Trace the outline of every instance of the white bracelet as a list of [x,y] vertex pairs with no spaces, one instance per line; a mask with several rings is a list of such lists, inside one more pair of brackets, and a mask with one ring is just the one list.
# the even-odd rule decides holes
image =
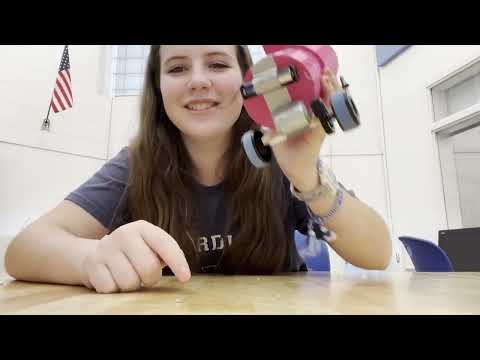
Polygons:
[[327,167],[320,158],[317,161],[318,183],[315,189],[309,192],[305,193],[301,193],[297,191],[292,183],[290,183],[290,190],[293,195],[298,199],[307,203],[313,202],[314,201],[325,195],[333,195],[337,193],[339,188],[338,182],[334,174],[328,166]]

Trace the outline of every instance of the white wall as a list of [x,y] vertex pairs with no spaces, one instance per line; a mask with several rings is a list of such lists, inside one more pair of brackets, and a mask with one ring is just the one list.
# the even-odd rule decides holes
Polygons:
[[52,131],[48,133],[38,131],[46,115],[54,85],[61,55],[63,50],[63,46],[1,46],[0,51],[0,59],[2,78],[0,85],[0,99],[2,99],[2,127],[0,133],[0,141],[44,148],[101,158],[105,158],[107,154],[107,144],[111,101],[105,93],[105,66],[106,48],[102,46],[70,46],[71,75],[73,87],[74,107],[59,114],[51,113]]
[[[0,255],[2,259],[7,244],[26,222],[34,220],[60,202],[64,197],[101,167],[105,160],[121,148],[129,140],[128,126],[135,122],[136,108],[136,98],[116,98],[113,103],[107,92],[108,84],[106,75],[110,70],[108,66],[109,46],[69,46],[74,104],[73,108],[58,114],[50,113],[51,132],[39,131],[47,112],[63,47],[59,46],[0,46],[0,69],[2,80],[0,84],[0,96],[3,114],[0,124]],[[116,118],[110,121],[112,113]],[[0,260],[0,272],[3,265]]]
[[[365,46],[335,45],[334,48],[339,58],[339,75],[344,76],[346,81],[350,84],[350,91],[355,101],[361,117],[361,127],[345,134],[339,129],[329,140],[329,148],[333,170],[346,187],[354,190],[357,196],[368,204],[382,216],[390,227],[389,202],[387,184],[385,174],[385,156],[381,104],[379,100],[379,91],[377,71],[375,46]],[[400,268],[404,263],[397,263],[394,255],[389,269],[394,270]],[[398,243],[394,241],[395,250],[398,251]],[[339,267],[341,260],[334,259]]]
[[102,160],[94,159],[51,151],[42,150],[0,142],[0,255],[2,255],[8,241],[28,222],[37,218],[43,213],[56,206],[67,194],[84,181],[103,164]]
[[109,154],[109,158],[115,155],[127,144],[128,144],[137,131],[139,122],[139,97],[129,96],[123,97],[115,97],[112,102],[112,118],[110,147]]
[[17,231],[27,218],[36,217],[59,201],[66,191],[71,190],[102,164],[107,155],[108,149],[111,101],[105,92],[106,48],[102,46],[70,46],[71,76],[72,76],[74,108],[58,114],[50,113],[51,125],[51,132],[40,131],[41,124],[47,113],[63,48],[62,46],[0,46],[0,69],[2,80],[0,84],[0,96],[2,107],[2,115],[0,133],[0,172],[2,176],[0,183],[0,233],[9,236]]
[[386,154],[390,192],[392,224],[394,236],[409,235],[420,237],[438,243],[438,230],[447,229],[447,225],[443,190],[436,139],[431,133],[433,118],[428,87],[480,56],[480,46],[421,46],[417,45],[409,48],[401,55],[379,71],[386,145]]
[[[102,165],[105,159],[114,155],[127,143],[136,129],[138,118],[138,97],[108,98],[105,89],[109,87],[105,79],[110,70],[108,66],[109,47],[97,46],[70,46],[74,100],[74,108],[62,113],[51,115],[52,130],[49,134],[39,130],[47,110],[62,49],[62,46],[2,46],[0,50],[0,68],[3,73],[0,91],[4,113],[0,135],[0,241],[3,235],[3,244],[17,232],[28,218],[33,219],[54,206]],[[329,138],[322,150],[322,155],[330,162],[339,178],[347,187],[353,189],[359,198],[369,204],[385,218],[390,227],[390,217],[385,166],[385,154],[375,50],[373,46],[358,46],[334,45],[340,59],[340,72],[351,85],[351,90],[361,114],[362,127],[344,135],[339,128],[336,135]],[[332,252],[332,271],[344,270],[344,262]],[[24,96],[26,91],[28,85],[28,96]]]

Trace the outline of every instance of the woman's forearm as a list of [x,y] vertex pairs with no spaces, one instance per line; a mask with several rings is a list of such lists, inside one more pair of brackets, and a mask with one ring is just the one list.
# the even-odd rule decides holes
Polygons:
[[[330,230],[334,231],[337,236],[336,240],[330,243],[331,247],[343,258],[350,263],[355,266],[367,269],[375,269],[382,270],[389,266],[392,253],[392,243],[387,225],[378,213],[361,201],[344,191],[344,199],[343,203],[334,216],[327,220],[326,226]],[[335,197],[325,195],[308,204],[311,210],[317,215],[324,215],[331,209],[335,202]],[[315,169],[307,176],[302,177],[300,181],[294,182],[295,187],[301,191],[308,191],[316,187],[318,183],[318,176]]]
[[[343,204],[339,209],[335,215],[326,222],[327,228],[335,232],[338,237],[330,245],[340,256],[353,265],[361,268],[370,269],[382,270],[389,266],[392,252],[392,244],[388,228],[381,216],[368,206],[359,200],[344,192],[344,199]],[[329,209],[325,210],[325,203],[332,205],[335,199],[331,199],[331,201],[319,201],[311,203],[310,207],[315,214],[320,215],[325,214]]]
[[46,223],[34,223],[17,236],[10,244],[7,249],[5,257],[5,267],[7,272],[16,279],[28,281],[39,282],[54,283],[72,285],[83,285],[82,263],[84,258],[97,244],[96,240],[80,238],[54,225]]

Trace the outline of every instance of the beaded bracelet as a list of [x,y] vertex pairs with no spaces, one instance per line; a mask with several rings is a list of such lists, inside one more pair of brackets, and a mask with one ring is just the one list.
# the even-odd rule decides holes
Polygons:
[[307,211],[309,215],[309,221],[308,225],[309,231],[309,237],[317,237],[313,229],[313,225],[314,223],[320,226],[320,230],[325,234],[325,240],[330,243],[336,239],[336,235],[335,232],[328,230],[326,226],[326,222],[336,214],[343,204],[344,198],[344,194],[343,189],[339,188],[336,195],[334,204],[330,210],[324,215],[317,215],[313,213],[307,204]]

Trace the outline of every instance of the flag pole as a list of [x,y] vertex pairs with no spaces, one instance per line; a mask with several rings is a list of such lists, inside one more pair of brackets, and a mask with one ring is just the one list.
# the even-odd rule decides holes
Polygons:
[[[42,131],[50,131],[50,123],[49,116],[52,105],[53,99],[53,94],[51,99],[46,118],[43,121],[41,128]],[[68,46],[68,45],[65,45],[64,50],[64,54]],[[61,60],[60,65],[62,65],[62,61]],[[62,59],[63,61],[63,56]]]

